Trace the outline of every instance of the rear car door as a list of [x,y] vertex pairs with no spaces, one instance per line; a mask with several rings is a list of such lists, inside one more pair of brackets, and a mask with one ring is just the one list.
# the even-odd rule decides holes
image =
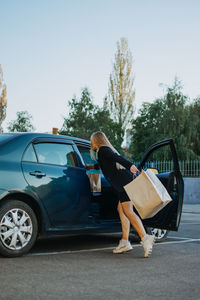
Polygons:
[[34,192],[42,202],[47,211],[52,227],[61,227],[78,228],[84,226],[88,222],[88,218],[90,198],[90,187],[88,177],[84,168],[80,167],[77,160],[77,155],[75,151],[73,142],[54,139],[38,138],[31,143],[26,150],[22,160],[22,167],[26,181]]
[[[155,168],[159,170],[157,176],[166,188],[171,196],[173,201],[172,201],[163,209],[153,217],[142,221],[145,226],[176,231],[177,231],[179,226],[182,212],[183,199],[184,193],[184,184],[182,176],[179,167],[178,159],[174,143],[172,139],[166,139],[168,140],[161,141],[151,146],[146,153],[141,161],[140,165],[138,166],[139,170],[150,168]],[[159,169],[162,169],[161,173]]]

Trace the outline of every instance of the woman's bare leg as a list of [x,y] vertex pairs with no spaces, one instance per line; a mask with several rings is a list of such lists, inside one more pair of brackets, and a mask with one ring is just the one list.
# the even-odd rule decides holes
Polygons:
[[135,229],[140,237],[142,239],[146,234],[144,227],[141,220],[140,219],[135,213],[133,210],[133,206],[131,202],[129,201],[125,202],[122,202],[121,205],[122,208],[124,213],[129,220],[132,225]]
[[124,240],[128,240],[129,236],[130,228],[130,222],[129,220],[124,213],[123,209],[120,202],[119,201],[117,209],[119,214],[122,228],[122,239]]

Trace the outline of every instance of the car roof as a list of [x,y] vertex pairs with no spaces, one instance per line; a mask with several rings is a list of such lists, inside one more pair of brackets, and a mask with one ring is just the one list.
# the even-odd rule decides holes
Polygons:
[[25,132],[13,132],[9,133],[1,133],[0,135],[10,135],[14,138],[13,139],[18,137],[25,136],[31,136],[29,137],[33,139],[33,138],[42,137],[58,139],[62,138],[66,138],[66,139],[74,141],[76,143],[80,142],[83,143],[90,143],[90,141],[85,139],[69,136],[64,135],[60,135],[45,133],[26,132]]

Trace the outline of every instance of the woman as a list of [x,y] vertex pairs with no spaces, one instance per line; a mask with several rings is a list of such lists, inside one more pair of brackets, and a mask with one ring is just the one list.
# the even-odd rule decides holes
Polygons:
[[135,176],[138,175],[138,169],[130,161],[119,155],[117,151],[111,144],[106,136],[103,132],[98,131],[92,134],[91,139],[91,155],[92,159],[96,159],[95,156],[95,150],[98,156],[97,160],[100,167],[105,177],[111,184],[115,191],[117,192],[119,200],[118,206],[118,210],[122,226],[122,238],[119,243],[119,244],[113,251],[113,253],[120,253],[128,251],[132,249],[129,239],[130,223],[136,230],[141,239],[141,243],[144,249],[144,257],[147,257],[151,254],[153,245],[155,238],[154,236],[146,234],[144,227],[139,217],[134,213],[132,204],[125,191],[123,187],[125,185],[132,181]]

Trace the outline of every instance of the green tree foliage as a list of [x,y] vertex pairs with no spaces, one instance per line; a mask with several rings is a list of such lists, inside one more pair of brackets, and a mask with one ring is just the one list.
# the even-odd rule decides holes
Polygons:
[[193,152],[197,154],[200,158],[200,97],[199,97],[193,101],[194,102],[190,104],[189,109],[190,121],[188,125],[188,126],[190,129],[189,147],[193,150]]
[[6,117],[7,101],[6,97],[7,95],[7,91],[6,86],[3,79],[3,74],[2,69],[0,64],[0,132],[3,132],[2,123]]
[[9,122],[8,130],[11,132],[29,132],[34,130],[34,127],[31,122],[32,116],[26,111],[19,111],[21,112],[17,112],[17,119]]
[[[173,86],[167,88],[167,91],[163,98],[157,99],[152,103],[145,102],[139,112],[137,118],[133,121],[132,132],[132,141],[129,152],[133,154],[133,158],[137,160],[141,158],[149,146],[158,141],[168,138],[173,138],[177,149],[179,159],[195,159],[199,155],[196,149],[197,147],[194,141],[195,140],[194,133],[195,131],[197,139],[197,131],[195,130],[196,122],[191,126],[192,115],[191,111],[195,109],[195,105],[194,104],[192,109],[189,104],[189,99],[182,92],[182,88],[180,83],[176,78]],[[169,152],[164,152],[161,148],[161,151],[158,151],[154,159],[170,159]],[[197,114],[195,119],[198,119]],[[197,100],[196,105],[199,104]]]
[[64,118],[64,122],[59,134],[62,134],[81,138],[86,139],[90,139],[91,134],[96,131],[102,131],[106,134],[110,141],[113,145],[119,152],[121,149],[121,144],[123,140],[123,135],[124,133],[120,125],[113,121],[110,116],[109,111],[105,109],[105,107],[101,108],[97,105],[94,105],[92,100],[91,95],[87,88],[83,88],[80,100],[75,97],[68,103],[70,109],[68,117]]
[[108,90],[108,94],[104,101],[104,106],[107,107],[111,115],[117,123],[121,124],[123,130],[125,130],[128,122],[133,119],[133,115],[134,109],[133,103],[135,98],[135,92],[133,86],[134,82],[134,78],[132,75],[132,62],[133,58],[131,53],[128,47],[128,42],[126,38],[121,38],[119,42],[117,42],[117,51],[115,55],[115,60],[113,66],[113,70],[111,74],[110,74]]

